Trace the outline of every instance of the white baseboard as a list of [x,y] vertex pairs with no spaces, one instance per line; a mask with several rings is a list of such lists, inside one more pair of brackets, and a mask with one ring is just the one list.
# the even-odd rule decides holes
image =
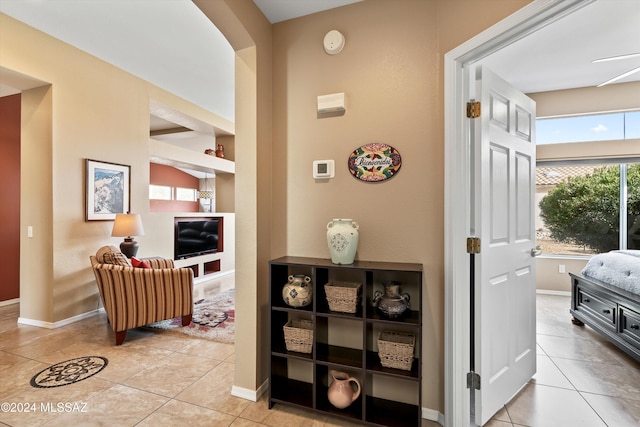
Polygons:
[[195,285],[220,278],[227,275],[235,273],[235,269],[230,269],[232,270],[229,270],[213,273],[198,277],[195,277],[193,282],[194,284]]
[[439,411],[427,408],[422,407],[421,410],[421,417],[424,419],[437,422],[438,423],[443,426],[444,426],[444,415],[439,412]]
[[252,390],[236,386],[232,386],[231,395],[237,397],[252,401],[253,402],[257,402],[260,398],[266,391],[268,388],[268,379],[256,390]]
[[75,316],[55,322],[49,322],[21,317],[18,318],[18,324],[22,324],[50,329],[54,329],[59,328],[78,321],[91,317],[97,314],[99,310],[92,310],[92,311]]
[[0,301],[0,307],[11,305],[19,303],[20,299],[19,298],[15,298],[15,299],[6,300],[4,301]]
[[563,296],[571,296],[571,292],[569,291],[560,291],[550,290],[536,289],[536,294],[552,295]]

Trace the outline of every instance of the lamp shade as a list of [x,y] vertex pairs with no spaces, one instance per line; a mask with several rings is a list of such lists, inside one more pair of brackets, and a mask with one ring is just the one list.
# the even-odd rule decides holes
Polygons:
[[144,231],[140,214],[116,214],[116,216],[112,232],[112,236],[117,237],[137,236],[144,235]]
[[197,198],[200,199],[212,199],[213,197],[213,191],[207,190],[199,190],[197,193]]

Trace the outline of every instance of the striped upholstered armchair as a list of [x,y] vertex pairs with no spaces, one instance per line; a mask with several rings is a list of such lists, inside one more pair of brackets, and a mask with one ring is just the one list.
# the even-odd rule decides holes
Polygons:
[[193,271],[188,268],[175,268],[173,260],[156,258],[144,259],[143,266],[133,267],[130,262],[115,246],[104,246],[94,255],[89,256],[102,301],[110,324],[115,333],[116,345],[123,344],[127,329],[134,328],[167,319],[182,317],[182,326],[190,324],[193,311]]

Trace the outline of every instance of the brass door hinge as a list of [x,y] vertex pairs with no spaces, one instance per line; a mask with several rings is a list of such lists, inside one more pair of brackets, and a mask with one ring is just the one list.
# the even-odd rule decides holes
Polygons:
[[471,237],[467,238],[467,253],[472,254],[476,254],[480,253],[481,245],[481,243],[480,238],[474,237]]
[[476,118],[480,117],[481,111],[481,103],[477,101],[473,101],[468,102],[467,105],[467,118]]

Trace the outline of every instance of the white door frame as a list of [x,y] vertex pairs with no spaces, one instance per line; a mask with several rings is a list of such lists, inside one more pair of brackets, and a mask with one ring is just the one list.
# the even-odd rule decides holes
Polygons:
[[466,239],[469,235],[472,208],[470,196],[470,179],[472,168],[468,123],[465,108],[469,97],[471,81],[470,65],[558,19],[596,0],[534,0],[533,2],[446,54],[444,58],[445,72],[445,290],[445,427],[470,426],[470,405],[469,392],[466,387],[466,377],[469,367],[471,349],[470,345],[469,288],[470,281],[469,256],[466,251]]

